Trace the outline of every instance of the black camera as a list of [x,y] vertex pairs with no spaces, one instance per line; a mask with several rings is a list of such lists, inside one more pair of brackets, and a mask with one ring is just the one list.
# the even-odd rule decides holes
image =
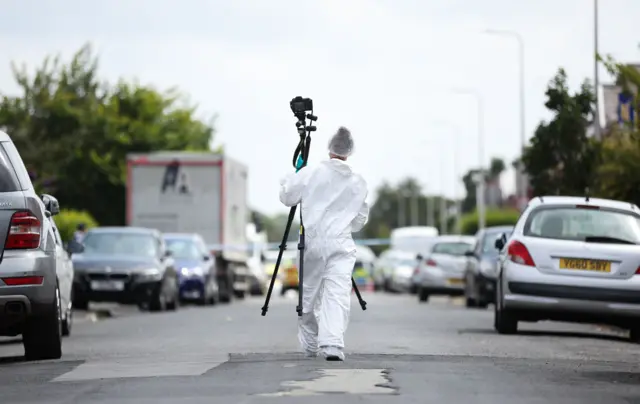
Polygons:
[[312,99],[308,98],[303,98],[300,96],[293,98],[290,102],[290,106],[292,111],[297,118],[301,121],[305,119],[305,114],[308,110],[310,113],[313,109],[313,103]]

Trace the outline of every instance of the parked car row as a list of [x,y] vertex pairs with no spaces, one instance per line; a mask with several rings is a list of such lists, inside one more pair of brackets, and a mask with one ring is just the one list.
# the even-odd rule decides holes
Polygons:
[[227,274],[216,271],[215,260],[201,236],[194,234],[163,234],[153,229],[130,227],[100,227],[89,230],[85,236],[80,250],[72,256],[75,272],[74,281],[73,306],[79,309],[87,309],[89,302],[114,302],[124,304],[136,304],[140,309],[153,311],[176,310],[181,302],[192,302],[203,305],[230,301],[233,291],[219,287],[221,283],[230,284],[223,278]]

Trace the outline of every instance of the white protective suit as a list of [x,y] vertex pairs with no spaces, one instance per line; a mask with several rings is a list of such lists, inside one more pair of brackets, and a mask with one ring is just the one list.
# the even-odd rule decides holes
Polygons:
[[341,350],[344,346],[344,334],[348,325],[352,290],[351,278],[356,259],[356,248],[351,233],[361,230],[368,220],[369,208],[365,200],[368,192],[366,183],[360,175],[354,173],[349,165],[340,159],[333,158],[314,167],[304,167],[299,172],[290,174],[281,181],[280,200],[284,205],[290,207],[300,203],[305,233],[304,269],[303,278],[303,314],[299,321],[298,334],[302,348],[309,357],[317,354],[320,348],[331,347]]

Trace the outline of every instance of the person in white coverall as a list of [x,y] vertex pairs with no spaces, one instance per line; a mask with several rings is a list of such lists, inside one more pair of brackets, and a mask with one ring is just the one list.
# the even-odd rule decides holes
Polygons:
[[305,167],[281,180],[280,201],[288,207],[300,205],[305,234],[302,314],[298,324],[298,337],[306,357],[316,357],[320,351],[327,360],[344,360],[344,336],[349,320],[352,287],[351,278],[356,259],[356,247],[351,233],[361,230],[368,220],[369,208],[365,200],[368,193],[366,181],[353,171],[346,161],[353,151],[353,140],[350,132],[342,126],[329,142],[329,159],[313,167]]

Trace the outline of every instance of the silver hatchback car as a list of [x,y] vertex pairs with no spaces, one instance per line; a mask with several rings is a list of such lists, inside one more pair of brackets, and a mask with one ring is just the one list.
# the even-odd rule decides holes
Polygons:
[[41,198],[36,194],[23,162],[12,141],[6,133],[0,131],[0,336],[16,336],[22,334],[26,358],[32,360],[61,358],[61,338],[70,325],[70,299],[72,275],[63,273],[63,269],[73,270],[60,263],[69,261],[58,237],[52,217],[59,212],[58,201],[46,194]]
[[580,197],[539,197],[530,202],[518,221],[508,242],[503,235],[496,239],[495,245],[500,251],[494,321],[498,333],[509,334],[517,332],[518,321],[548,320],[608,324],[629,329],[632,340],[640,341],[640,210],[636,205],[618,201]]
[[419,261],[413,276],[413,281],[417,288],[419,302],[428,302],[430,295],[437,295],[458,296],[464,294],[464,274],[467,262],[466,253],[474,248],[475,238],[471,236],[451,235],[438,236],[427,255],[418,257]]

